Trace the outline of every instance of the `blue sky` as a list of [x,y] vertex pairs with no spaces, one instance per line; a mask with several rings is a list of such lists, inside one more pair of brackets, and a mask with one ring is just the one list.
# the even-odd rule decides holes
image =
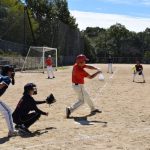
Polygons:
[[80,29],[84,29],[88,26],[97,26],[107,28],[111,25],[116,23],[120,23],[126,26],[128,29],[136,32],[143,31],[146,27],[150,27],[150,0],[68,0],[68,5],[72,15],[76,18],[78,24]]

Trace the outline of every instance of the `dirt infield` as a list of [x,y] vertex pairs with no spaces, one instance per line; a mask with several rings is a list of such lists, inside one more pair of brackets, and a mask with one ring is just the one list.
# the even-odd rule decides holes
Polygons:
[[0,114],[0,150],[20,150],[24,149],[37,150],[106,150],[150,150],[150,75],[149,77],[150,69],[150,65],[144,65],[144,72],[146,80],[146,83],[140,83],[143,79],[138,75],[136,79],[137,83],[132,83],[132,69],[133,65],[113,65],[114,69],[114,74],[107,74],[107,65],[98,64],[97,66],[103,69],[105,77],[105,81],[99,81],[97,77],[92,80],[86,79],[86,83],[85,86],[91,97],[94,101],[96,107],[102,110],[102,113],[98,113],[92,116],[88,116],[90,110],[86,104],[81,107],[71,115],[71,119],[65,119],[65,108],[76,101],[76,96],[71,86],[71,77],[72,67],[68,67],[64,69],[61,69],[55,72],[56,78],[54,79],[47,79],[47,74],[35,73],[16,73],[16,86],[11,85],[6,92],[0,99],[14,109],[23,93],[23,86],[29,82],[35,82],[38,88],[38,95],[34,96],[36,100],[42,100],[48,96],[51,92],[56,96],[57,101],[52,107],[45,104],[38,106],[43,110],[49,112],[49,117],[43,116],[29,129],[34,133],[32,137],[23,137],[19,136],[8,139],[6,136],[8,131],[5,121]]

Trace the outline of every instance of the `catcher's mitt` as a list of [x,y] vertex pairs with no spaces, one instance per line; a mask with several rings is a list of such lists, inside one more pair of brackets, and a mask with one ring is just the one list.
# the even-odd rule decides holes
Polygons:
[[142,75],[142,71],[141,72],[140,70],[139,75]]
[[46,99],[46,103],[50,105],[51,104],[56,102],[56,100],[54,96],[52,95],[54,94],[50,94]]

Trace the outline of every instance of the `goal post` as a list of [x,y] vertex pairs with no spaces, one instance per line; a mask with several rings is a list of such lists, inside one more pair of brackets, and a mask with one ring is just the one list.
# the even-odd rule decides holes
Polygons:
[[21,72],[43,72],[44,74],[45,68],[45,56],[46,58],[49,54],[53,53],[55,55],[52,55],[52,59],[56,61],[53,62],[55,62],[54,64],[56,68],[57,71],[58,63],[57,48],[45,47],[30,46],[24,61],[21,69]]

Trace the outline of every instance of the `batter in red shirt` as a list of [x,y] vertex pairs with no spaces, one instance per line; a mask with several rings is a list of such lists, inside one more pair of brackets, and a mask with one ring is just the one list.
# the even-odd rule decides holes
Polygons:
[[[72,85],[74,90],[78,96],[78,101],[71,106],[66,108],[66,117],[69,118],[71,113],[79,107],[86,102],[89,106],[91,110],[91,113],[101,112],[99,110],[95,108],[93,103],[84,87],[84,78],[88,78],[91,79],[95,77],[100,73],[101,73],[100,69],[93,66],[87,65],[86,66],[86,61],[88,61],[87,57],[85,55],[81,54],[76,57],[76,62],[73,67],[72,74]],[[91,75],[84,70],[85,68],[95,70],[97,70],[97,72]]]

